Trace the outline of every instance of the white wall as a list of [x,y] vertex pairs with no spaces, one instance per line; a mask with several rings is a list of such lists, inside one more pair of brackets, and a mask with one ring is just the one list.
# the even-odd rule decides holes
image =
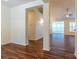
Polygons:
[[43,25],[44,24],[40,23],[41,19],[43,19],[43,14],[38,11],[36,11],[37,15],[36,18],[37,16],[36,21],[36,40],[43,38]]
[[[32,2],[19,6],[15,7],[10,9],[6,7],[3,6],[2,9],[2,44],[10,43],[14,43],[22,45],[27,45],[28,43],[28,39],[26,39],[26,32],[25,34],[26,30],[26,19],[27,21],[26,16],[27,8],[38,6],[43,5],[45,4],[40,0]],[[45,14],[44,19],[44,23],[45,21],[44,26],[42,30],[43,30],[43,38],[44,36],[43,45],[43,49],[45,50],[49,50],[49,41],[48,26],[48,22],[49,24],[48,19],[48,12],[47,14],[48,10],[48,6],[47,3],[44,7],[44,16]],[[10,12],[11,10],[11,14]],[[11,15],[11,19],[10,17]]]
[[[33,7],[41,5],[43,5],[43,2],[38,0],[38,1],[31,2],[17,7],[11,8],[11,28],[12,26],[11,30],[12,34],[11,35],[12,42],[17,44],[26,45],[28,44],[28,42],[26,38],[26,32],[25,34],[26,30],[26,25],[25,27],[26,23],[26,14],[25,13],[27,12],[27,8]],[[27,42],[27,43],[26,44],[26,42]]]
[[[31,3],[28,3],[11,9],[11,26],[12,28],[11,28],[11,32],[12,32],[11,37],[13,43],[16,43],[16,44],[27,45],[28,44],[28,39],[26,39],[26,33],[25,32],[26,32],[26,20],[28,20],[26,19],[26,14],[25,14],[27,12],[27,8],[35,7],[35,6],[45,5],[44,7],[44,15],[45,15],[44,18],[45,19],[44,22],[45,22],[44,27],[43,27],[43,37],[44,37],[44,40],[43,40],[43,48],[44,50],[49,50],[50,48],[49,48],[49,34],[48,34],[49,32],[48,32],[49,31],[49,28],[48,28],[49,27],[48,24],[49,23],[48,20],[49,20],[48,17],[49,16],[47,12],[48,12],[48,4],[46,4],[46,5],[41,0],[38,0],[39,1],[31,2]],[[25,20],[26,19],[26,20]],[[27,43],[26,43],[27,42]]]
[[45,50],[49,51],[50,49],[50,38],[49,33],[50,35],[49,28],[50,30],[49,19],[49,4],[44,4],[43,13],[44,21],[43,34],[43,39],[44,37],[43,42],[43,50]]
[[11,17],[10,19],[11,13],[10,8],[7,7],[2,5],[1,8],[1,17],[2,15],[1,22],[1,45],[3,45],[11,42],[11,34],[10,30],[12,29],[10,29],[11,23],[10,25]]

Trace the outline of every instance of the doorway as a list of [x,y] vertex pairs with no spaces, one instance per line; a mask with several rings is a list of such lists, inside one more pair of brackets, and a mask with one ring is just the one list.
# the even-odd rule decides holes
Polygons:
[[41,27],[42,29],[43,26],[43,7],[42,6],[40,7],[41,6],[38,7],[28,8],[27,11],[26,15],[27,14],[26,18],[27,16],[27,22],[26,20],[27,24],[27,28],[26,26],[27,30],[27,39],[30,40],[37,40],[43,37],[42,33],[43,35]]
[[40,59],[43,47],[43,29],[42,31],[43,25],[43,21],[44,23],[43,18],[43,6],[38,6],[36,7],[28,8],[26,12],[26,24],[27,22],[26,26],[26,30],[27,30],[26,34],[27,36],[26,37],[29,43],[29,45],[28,46],[32,49],[29,49],[31,53],[33,53],[39,57]]

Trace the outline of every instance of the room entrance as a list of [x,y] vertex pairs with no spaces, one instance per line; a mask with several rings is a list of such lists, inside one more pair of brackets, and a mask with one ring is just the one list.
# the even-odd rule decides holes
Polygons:
[[26,23],[27,21],[27,28],[26,26],[27,30],[27,33],[26,31],[28,41],[29,43],[29,47],[32,49],[28,49],[31,51],[32,54],[32,52],[39,57],[41,57],[40,53],[41,54],[42,53],[43,45],[43,29],[42,31],[43,25],[43,21],[44,23],[43,18],[43,7],[41,6],[37,6],[39,7],[28,8],[26,12],[27,14],[27,18]]

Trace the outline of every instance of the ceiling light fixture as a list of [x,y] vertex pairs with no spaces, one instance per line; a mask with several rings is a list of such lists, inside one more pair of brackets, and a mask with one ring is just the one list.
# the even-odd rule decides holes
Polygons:
[[71,17],[72,15],[72,13],[68,11],[70,10],[68,8],[66,9],[67,13],[65,16],[67,18]]

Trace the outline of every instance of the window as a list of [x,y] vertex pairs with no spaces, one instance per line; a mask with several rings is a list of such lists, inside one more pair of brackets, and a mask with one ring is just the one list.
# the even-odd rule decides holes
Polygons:
[[52,25],[52,32],[55,33],[64,33],[64,22],[53,22]]
[[74,22],[70,22],[69,25],[69,31],[71,32],[75,32],[76,30],[76,23]]

